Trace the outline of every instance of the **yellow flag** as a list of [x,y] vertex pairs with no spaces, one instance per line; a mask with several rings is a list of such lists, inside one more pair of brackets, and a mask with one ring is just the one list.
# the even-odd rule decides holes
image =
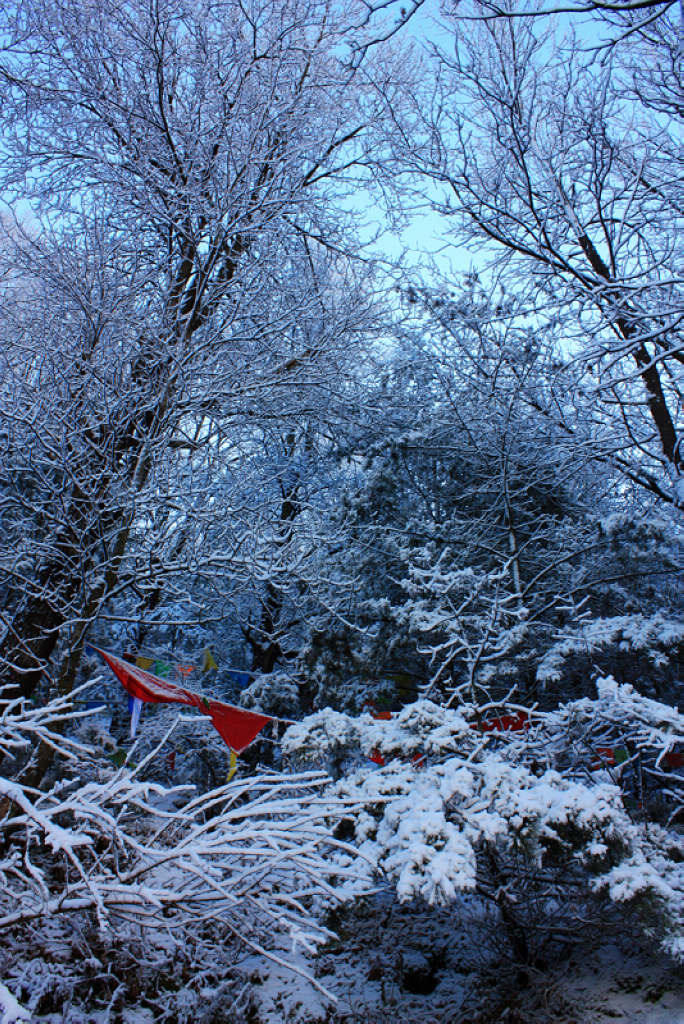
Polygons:
[[237,756],[234,750],[231,747],[230,751],[229,768],[226,780],[226,783],[230,782],[236,772],[237,768]]
[[210,670],[216,670],[218,667],[216,662],[209,648],[206,648],[204,652],[202,671],[206,672]]
[[148,670],[155,664],[154,659],[141,656],[137,656],[135,662],[136,666],[144,670]]

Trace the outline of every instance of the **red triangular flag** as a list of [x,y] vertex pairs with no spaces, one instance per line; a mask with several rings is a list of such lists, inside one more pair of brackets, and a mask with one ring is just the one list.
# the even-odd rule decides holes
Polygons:
[[194,707],[210,716],[212,724],[224,741],[238,754],[248,747],[271,717],[208,698],[157,676],[139,667],[129,664],[112,654],[89,644],[95,652],[101,655],[130,695],[144,702],[157,703],[176,703]]
[[267,716],[254,712],[247,711],[219,701],[209,700],[209,713],[214,727],[228,745],[238,754],[250,745],[263,727],[272,719]]

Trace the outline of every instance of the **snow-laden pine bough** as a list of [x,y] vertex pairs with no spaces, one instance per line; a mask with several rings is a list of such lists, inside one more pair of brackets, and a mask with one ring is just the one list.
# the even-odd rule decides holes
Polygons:
[[[212,942],[237,943],[283,964],[279,951],[284,944],[311,950],[332,934],[315,919],[313,908],[343,899],[346,885],[358,885],[358,857],[353,848],[331,835],[336,821],[350,811],[349,804],[325,791],[330,779],[318,770],[289,774],[266,772],[196,795],[191,786],[164,787],[140,778],[147,764],[155,757],[172,730],[136,768],[105,766],[93,751],[57,730],[92,711],[74,711],[70,698],[59,698],[42,707],[30,707],[21,699],[0,702],[0,896],[0,934],[7,937],[36,922],[60,915],[89,915],[103,932],[122,933],[129,926],[164,935],[178,949],[211,931]],[[8,775],[16,753],[37,747],[39,741],[50,744],[73,769],[43,793]],[[345,856],[345,867],[331,857],[332,849]],[[91,774],[91,781],[80,782],[79,773]],[[77,698],[88,685],[73,692]]]

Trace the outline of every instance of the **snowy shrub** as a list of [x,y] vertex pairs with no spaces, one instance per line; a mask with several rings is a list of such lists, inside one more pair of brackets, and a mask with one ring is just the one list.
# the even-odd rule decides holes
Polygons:
[[[0,777],[0,931],[20,945],[20,936],[40,921],[45,929],[62,916],[88,920],[100,935],[126,935],[132,926],[153,945],[164,936],[174,949],[206,946],[205,955],[212,959],[216,943],[243,945],[261,954],[284,942],[311,950],[330,933],[311,916],[312,903],[318,896],[328,901],[334,895],[329,880],[332,869],[343,893],[345,877],[355,877],[353,852],[346,850],[347,866],[333,865],[330,850],[342,844],[331,837],[330,829],[345,807],[334,795],[321,793],[328,779],[317,771],[290,775],[263,773],[196,795],[189,786],[171,788],[140,779],[147,763],[117,768],[57,731],[75,717],[67,700],[61,698],[42,708],[29,708],[21,701],[6,701],[0,716],[0,747],[5,775]],[[63,770],[60,779],[42,793],[8,776],[15,753],[39,740],[54,746],[74,771]],[[82,780],[83,765],[90,779]]]
[[264,713],[279,716],[291,716],[294,709],[298,709],[300,694],[296,680],[287,672],[273,672],[269,674],[258,674],[240,696],[239,702],[243,707],[256,709]]
[[[454,902],[462,892],[471,892],[497,904],[516,959],[528,960],[532,954],[530,928],[553,934],[554,926],[579,930],[580,902],[605,897],[636,912],[646,932],[657,937],[668,954],[680,955],[684,888],[684,846],[675,832],[644,820],[643,807],[631,816],[621,782],[621,770],[611,777],[597,760],[597,745],[627,740],[652,753],[654,765],[684,736],[682,716],[674,709],[636,694],[632,688],[603,679],[596,700],[576,701],[550,713],[532,713],[522,729],[483,731],[472,707],[444,709],[426,700],[409,705],[389,721],[378,721],[368,715],[355,719],[330,711],[311,716],[289,730],[284,741],[286,751],[322,760],[327,753],[339,763],[352,761],[351,746],[357,746],[356,769],[336,783],[335,794],[360,808],[346,820],[366,861],[394,886],[400,901]],[[361,756],[386,764],[376,771],[368,760],[359,768]],[[569,886],[575,895],[570,904],[566,898]]]
[[684,762],[681,746],[684,741],[684,716],[675,708],[637,693],[631,685],[618,683],[611,677],[597,679],[597,700],[585,698],[567,703],[539,718],[536,748],[528,741],[526,756],[552,755],[556,764],[586,773],[600,768],[609,771],[612,781],[621,786],[626,804],[642,818],[649,818],[670,824],[681,818],[684,807],[684,780],[681,773]]
[[322,767],[334,777],[339,777],[344,765],[359,758],[358,752],[360,729],[356,719],[346,714],[325,707],[290,727],[284,735],[282,747],[284,756],[294,763],[305,763]]
[[460,712],[442,708],[427,699],[408,705],[389,719],[378,719],[368,712],[353,717],[327,708],[308,716],[288,729],[282,740],[283,755],[296,765],[313,764],[324,768],[334,777],[338,777],[344,767],[348,768],[370,757],[380,755],[384,761],[396,757],[422,757],[426,752],[437,755],[463,743],[474,745],[475,737],[468,722]]

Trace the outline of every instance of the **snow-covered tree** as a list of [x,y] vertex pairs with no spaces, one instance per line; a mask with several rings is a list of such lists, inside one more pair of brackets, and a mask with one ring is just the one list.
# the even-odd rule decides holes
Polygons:
[[[619,27],[614,48],[593,48],[562,19],[536,17],[544,4],[446,3],[439,44],[432,45],[424,87],[393,102],[394,119],[380,125],[391,141],[404,202],[427,204],[442,216],[446,241],[476,247],[479,261],[503,273],[512,292],[524,285],[530,308],[559,316],[565,336],[565,358],[579,370],[577,390],[590,399],[585,408],[596,424],[596,444],[624,473],[666,503],[681,504],[682,451],[681,447],[682,281],[676,239],[682,206],[681,147],[677,144],[681,109],[680,26],[674,5],[603,5],[603,18]],[[583,9],[590,5],[570,5],[564,11]]]
[[322,246],[344,260],[350,214],[341,214],[336,199],[364,146],[364,130],[373,115],[372,87],[344,71],[344,38],[350,22],[343,9],[315,3],[195,5],[170,1],[155,5],[94,2],[74,8],[49,0],[6,8],[2,23],[3,136],[2,187],[25,226],[8,233],[6,289],[13,313],[3,328],[7,381],[3,398],[6,445],[33,460],[29,469],[18,455],[8,472],[42,486],[35,514],[19,493],[10,498],[22,543],[5,562],[10,601],[3,613],[2,660],[6,677],[18,680],[25,695],[33,692],[58,644],[63,645],[52,672],[63,691],[70,687],[85,633],[105,600],[118,587],[132,536],[157,524],[188,552],[175,515],[158,507],[158,494],[174,492],[173,464],[211,443],[223,456],[221,414],[245,393],[256,406],[263,391],[315,383],[340,324],[325,323],[327,302],[311,286],[311,269]]
[[[508,321],[516,302],[487,296],[479,284],[466,292],[409,292],[409,306],[420,308],[418,324],[403,333],[393,365],[368,404],[382,409],[382,417],[349,435],[342,453],[352,466],[338,519],[347,536],[346,543],[330,551],[329,562],[334,568],[329,605],[335,614],[321,613],[304,656],[307,667],[333,701],[341,699],[344,681],[364,680],[357,708],[374,685],[377,693],[398,683],[409,693],[422,683],[432,697],[465,688],[471,699],[500,698],[514,684],[522,695],[548,703],[590,690],[595,674],[620,670],[617,662],[570,666],[552,678],[540,670],[540,661],[564,638],[618,614],[675,616],[680,612],[675,581],[681,565],[677,528],[620,486],[620,476],[595,451],[591,429],[565,413],[561,402],[567,371],[551,339],[546,342],[530,324]],[[666,694],[676,681],[676,650],[659,663]]]

